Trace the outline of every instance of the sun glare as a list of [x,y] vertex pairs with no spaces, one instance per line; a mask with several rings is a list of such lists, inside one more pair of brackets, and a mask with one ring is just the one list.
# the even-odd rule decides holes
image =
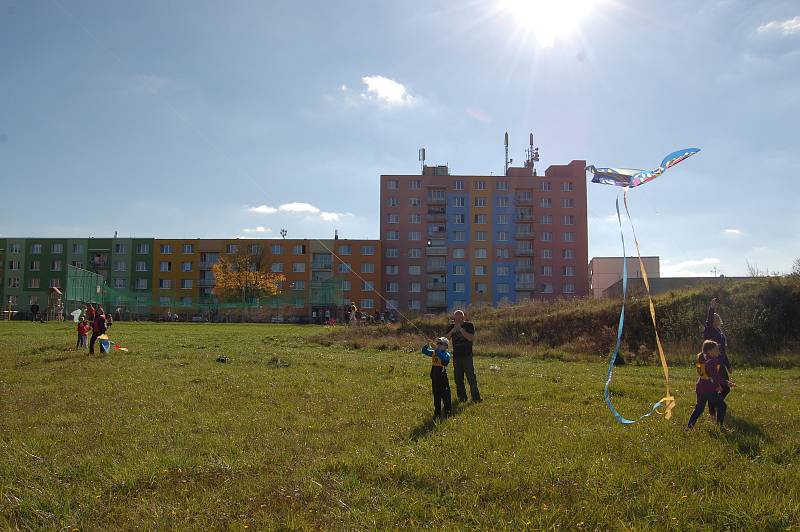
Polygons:
[[568,36],[576,31],[580,22],[591,10],[598,0],[500,0],[502,8],[527,32],[531,33],[542,47],[552,47],[557,39]]

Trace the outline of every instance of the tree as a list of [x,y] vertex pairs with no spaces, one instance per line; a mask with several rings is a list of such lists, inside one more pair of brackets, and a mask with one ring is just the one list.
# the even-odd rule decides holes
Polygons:
[[241,299],[242,311],[242,321],[245,321],[248,301],[252,301],[259,297],[274,296],[280,293],[280,283],[286,280],[283,274],[266,272],[266,265],[262,252],[252,249],[238,253],[232,257],[221,257],[219,262],[211,266],[215,279],[215,287],[214,292],[217,297],[223,300]]
[[792,270],[790,274],[791,275],[795,277],[800,277],[800,258],[799,258],[794,261],[792,266]]

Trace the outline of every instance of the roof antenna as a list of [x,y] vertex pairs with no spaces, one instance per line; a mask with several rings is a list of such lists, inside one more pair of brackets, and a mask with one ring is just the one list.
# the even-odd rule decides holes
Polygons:
[[508,171],[509,161],[508,153],[509,141],[508,133],[506,130],[504,138],[505,154],[504,175],[508,175]]
[[338,233],[338,229],[335,229],[335,235],[334,240],[337,240],[338,242],[339,237]]
[[426,156],[425,149],[424,147],[419,149],[418,158],[418,159],[421,163],[421,175],[424,175],[424,169]]

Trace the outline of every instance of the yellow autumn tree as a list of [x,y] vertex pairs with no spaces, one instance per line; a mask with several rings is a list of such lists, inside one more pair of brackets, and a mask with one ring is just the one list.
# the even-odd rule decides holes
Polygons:
[[245,321],[247,302],[253,302],[257,298],[274,296],[280,293],[280,283],[286,280],[282,274],[265,271],[261,255],[248,252],[240,252],[231,257],[221,257],[218,263],[211,266],[215,279],[214,293],[221,300],[240,300],[242,308],[242,320]]

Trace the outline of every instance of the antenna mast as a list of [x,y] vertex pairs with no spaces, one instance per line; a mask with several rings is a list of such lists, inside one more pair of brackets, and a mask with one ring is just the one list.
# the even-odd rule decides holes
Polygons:
[[421,175],[424,174],[424,168],[426,155],[425,151],[425,147],[419,149],[418,160],[420,161],[421,165]]
[[536,175],[535,163],[539,161],[539,152],[538,147],[534,147],[534,136],[531,131],[529,138],[529,147],[526,151],[526,155],[527,157],[525,166],[532,169],[533,175]]
[[508,151],[509,143],[508,133],[506,130],[504,138],[505,154],[504,175],[507,175],[509,163]]

